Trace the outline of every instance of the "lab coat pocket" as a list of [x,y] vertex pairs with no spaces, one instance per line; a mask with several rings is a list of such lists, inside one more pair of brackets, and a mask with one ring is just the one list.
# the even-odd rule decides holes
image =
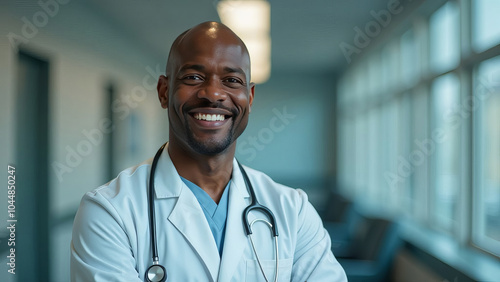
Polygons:
[[[258,264],[257,260],[246,260],[246,281],[252,282],[257,281],[266,281]],[[279,266],[278,281],[285,281],[289,282],[291,279],[292,266],[293,264],[293,259],[279,259]],[[276,260],[261,260],[261,263],[268,280],[270,281],[274,281],[276,266]]]

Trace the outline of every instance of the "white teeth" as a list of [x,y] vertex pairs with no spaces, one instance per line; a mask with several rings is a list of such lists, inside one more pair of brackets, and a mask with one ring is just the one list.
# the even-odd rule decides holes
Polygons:
[[206,114],[196,113],[194,116],[195,118],[199,120],[214,121],[221,121],[225,120],[225,116],[224,115],[216,114]]

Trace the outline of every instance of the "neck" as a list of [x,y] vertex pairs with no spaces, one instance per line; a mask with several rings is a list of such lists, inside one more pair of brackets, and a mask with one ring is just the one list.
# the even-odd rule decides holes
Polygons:
[[171,140],[168,145],[168,153],[179,175],[201,187],[216,203],[219,203],[221,197],[227,184],[231,177],[233,166],[233,160],[235,152],[236,143],[234,143],[224,152],[218,155],[211,156],[203,155],[194,152]]

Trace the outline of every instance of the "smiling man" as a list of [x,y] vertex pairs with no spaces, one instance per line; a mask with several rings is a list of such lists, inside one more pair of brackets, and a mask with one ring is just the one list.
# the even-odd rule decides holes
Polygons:
[[71,248],[71,281],[162,281],[166,279],[172,281],[346,281],[345,273],[332,254],[330,238],[322,225],[321,220],[302,190],[289,188],[274,182],[265,174],[240,165],[235,159],[236,140],[246,128],[254,97],[255,86],[250,79],[250,59],[244,43],[227,26],[214,22],[207,22],[196,26],[180,35],[173,43],[168,59],[166,73],[158,82],[158,96],[162,107],[168,111],[169,123],[169,141],[158,152],[155,158],[121,172],[117,178],[85,195],[75,218]]

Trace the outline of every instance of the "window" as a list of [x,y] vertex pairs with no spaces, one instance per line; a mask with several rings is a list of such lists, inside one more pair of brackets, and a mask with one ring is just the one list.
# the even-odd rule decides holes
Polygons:
[[337,165],[340,179],[351,184],[351,190],[355,200],[403,216],[421,227],[430,228],[462,246],[474,245],[500,258],[500,15],[500,0],[450,0],[446,1],[422,1],[413,13],[407,13],[395,29],[387,29],[384,35],[377,38],[378,42],[365,50],[366,54],[349,66],[342,75],[339,96],[342,101],[350,99],[350,103],[342,103],[338,118],[339,127],[345,134],[338,148],[341,153],[347,152]]
[[474,229],[473,239],[476,244],[500,256],[500,121],[500,56],[480,63],[474,78],[474,92],[472,109],[476,109],[474,124],[475,128],[474,136],[475,152],[474,156],[475,178]]
[[371,94],[371,96],[378,95],[380,94],[383,80],[382,74],[382,70],[383,68],[381,65],[379,56],[373,55],[369,57],[368,71],[369,91]]
[[365,170],[365,183],[367,199],[372,203],[377,203],[379,199],[378,198],[378,187],[380,187],[377,178],[379,175],[379,171],[382,160],[378,158],[381,144],[378,124],[379,116],[379,111],[377,108],[373,108],[365,114],[367,130],[366,135],[366,139],[361,140],[368,140],[368,142],[363,142],[362,145],[366,147]]
[[358,197],[363,195],[365,192],[367,182],[367,178],[368,162],[367,157],[369,156],[366,144],[363,140],[368,140],[368,123],[367,114],[362,114],[364,115],[359,115],[356,119],[356,140],[359,140],[356,143],[356,159],[355,163],[356,173],[356,192]]
[[418,80],[419,64],[420,57],[419,59],[420,50],[417,49],[419,45],[416,41],[415,34],[413,30],[409,30],[403,34],[401,38],[401,55],[400,59],[401,67],[400,65],[401,75],[402,80],[407,86],[411,86]]
[[394,161],[396,162],[396,169],[393,171],[396,176],[396,191],[400,200],[400,203],[398,207],[400,211],[406,211],[409,215],[410,211],[405,208],[411,206],[411,175],[409,170],[405,166],[405,157],[409,155],[410,149],[411,126],[410,125],[411,119],[410,115],[411,111],[410,107],[410,93],[403,93],[397,100],[397,153],[397,157]]
[[382,59],[382,64],[383,66],[381,72],[383,84],[383,91],[389,91],[393,89],[399,81],[400,76],[399,67],[399,46],[398,41],[394,40],[388,44],[383,50]]
[[460,26],[458,8],[456,2],[448,2],[444,5],[433,14],[430,20],[430,68],[436,72],[443,71],[456,67],[458,65],[460,53],[459,30]]
[[432,85],[432,93],[433,117],[432,128],[428,138],[420,142],[419,147],[428,154],[433,156],[432,160],[431,195],[432,219],[435,227],[450,232],[454,231],[460,183],[460,123],[463,122],[463,118],[460,114],[460,82],[455,74],[451,73],[437,78]]
[[427,198],[428,178],[427,173],[428,155],[425,154],[418,144],[420,141],[428,139],[428,93],[424,87],[420,87],[411,93],[411,112],[411,141],[410,145],[411,151],[401,162],[410,168],[412,172],[411,176],[410,193],[411,203],[409,207],[412,215],[419,221],[425,220],[427,211]]
[[398,125],[399,121],[397,115],[398,103],[398,99],[394,99],[381,110],[383,116],[380,125],[380,134],[382,142],[379,156],[379,160],[383,162],[381,169],[378,174],[380,183],[379,182],[379,187],[388,187],[388,189],[383,189],[380,191],[381,201],[387,200],[389,208],[394,211],[397,211],[399,207],[399,191],[400,187],[387,182],[386,174],[389,172],[397,173],[398,141]]
[[500,1],[496,0],[475,0],[471,1],[473,14],[472,17],[472,31],[473,47],[476,52],[480,52],[492,47],[500,43],[500,19],[499,15],[500,7]]

